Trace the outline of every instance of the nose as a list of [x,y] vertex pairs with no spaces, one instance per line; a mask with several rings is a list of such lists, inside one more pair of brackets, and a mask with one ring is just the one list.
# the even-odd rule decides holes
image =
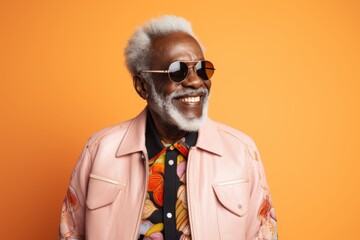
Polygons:
[[183,86],[186,87],[197,89],[203,86],[203,80],[197,75],[195,67],[189,67],[188,73],[186,78],[182,83]]

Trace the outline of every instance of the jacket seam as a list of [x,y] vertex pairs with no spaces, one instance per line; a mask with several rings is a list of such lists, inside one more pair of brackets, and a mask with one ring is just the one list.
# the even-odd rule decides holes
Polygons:
[[249,155],[251,159],[254,159],[251,154],[249,148],[251,147],[255,149],[256,149],[256,148],[252,142],[251,141],[247,141],[228,131],[225,131],[227,130],[221,128],[221,130],[218,126],[218,130],[223,132],[233,137],[239,141],[243,146],[246,150],[248,155]]
[[145,185],[144,190],[143,197],[139,212],[138,217],[137,226],[136,224],[134,235],[134,239],[136,239],[136,236],[139,232],[140,225],[142,212],[144,207],[147,190],[148,186],[149,170],[149,165],[148,154],[147,152],[143,152],[141,153],[145,155]]
[[[91,164],[93,163],[92,161],[90,152],[88,148],[88,145],[86,145],[85,150],[85,152],[81,160],[80,158],[79,162],[76,167],[74,174],[75,176],[75,172],[79,171],[80,163],[84,161],[86,161],[86,155],[88,155],[88,157],[91,162]],[[72,179],[69,187],[71,187],[73,188],[76,195],[77,199],[79,199],[78,194],[75,190],[75,189],[81,189],[81,187],[79,183],[78,185],[78,181],[73,181],[73,179]],[[81,209],[85,214],[86,211],[86,201],[83,202],[85,203],[83,206],[81,202],[82,201],[78,201],[78,203]],[[84,198],[85,201],[87,197],[87,188],[85,192],[86,194],[83,196]],[[87,186],[88,188],[88,183]],[[76,188],[75,187],[76,184]]]
[[195,236],[193,215],[192,210],[191,212],[192,207],[190,199],[190,190],[191,192],[190,184],[190,180],[189,182],[190,176],[190,169],[191,157],[195,147],[191,147],[189,152],[187,168],[186,173],[187,180],[186,178],[187,188],[187,196],[188,208],[189,222],[191,233],[191,238],[194,240],[195,240]]

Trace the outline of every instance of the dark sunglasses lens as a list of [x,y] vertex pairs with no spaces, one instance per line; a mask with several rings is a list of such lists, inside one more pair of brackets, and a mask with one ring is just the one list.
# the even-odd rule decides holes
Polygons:
[[197,63],[195,67],[196,67],[197,75],[204,80],[208,80],[213,76],[215,69],[213,64],[209,61],[201,61]]
[[183,62],[178,61],[173,63],[169,66],[169,75],[171,80],[175,82],[179,82],[183,81],[186,77],[188,72],[188,68],[187,64]]

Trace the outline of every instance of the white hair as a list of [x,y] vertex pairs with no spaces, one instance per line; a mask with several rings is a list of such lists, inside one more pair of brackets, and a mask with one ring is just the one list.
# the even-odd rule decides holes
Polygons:
[[175,32],[183,32],[189,34],[197,40],[197,38],[193,32],[190,22],[185,19],[181,17],[169,15],[164,15],[164,16],[157,18],[152,19],[136,29],[135,33],[131,36],[125,49],[125,59],[127,67],[129,71],[132,76],[139,74],[141,70],[149,68],[149,60],[151,52],[151,48],[150,48],[152,40],[157,37],[166,35]]

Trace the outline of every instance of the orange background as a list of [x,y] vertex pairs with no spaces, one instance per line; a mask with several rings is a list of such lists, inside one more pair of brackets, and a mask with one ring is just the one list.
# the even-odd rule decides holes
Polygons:
[[207,49],[207,58],[213,61],[217,69],[213,78],[210,117],[246,132],[255,139],[262,155],[279,222],[280,239],[355,239],[358,234],[360,210],[360,155],[359,151],[360,119],[360,2],[355,0],[301,1],[158,0],[128,1],[57,1],[53,0],[11,1],[1,0],[0,5],[1,36],[0,41],[1,116],[0,233],[0,239],[56,239],[62,202],[74,164],[87,139],[93,132],[136,115],[145,105],[132,88],[131,79],[124,65],[123,50],[128,38],[137,26],[150,18],[167,13],[183,16],[191,21],[195,31]]

